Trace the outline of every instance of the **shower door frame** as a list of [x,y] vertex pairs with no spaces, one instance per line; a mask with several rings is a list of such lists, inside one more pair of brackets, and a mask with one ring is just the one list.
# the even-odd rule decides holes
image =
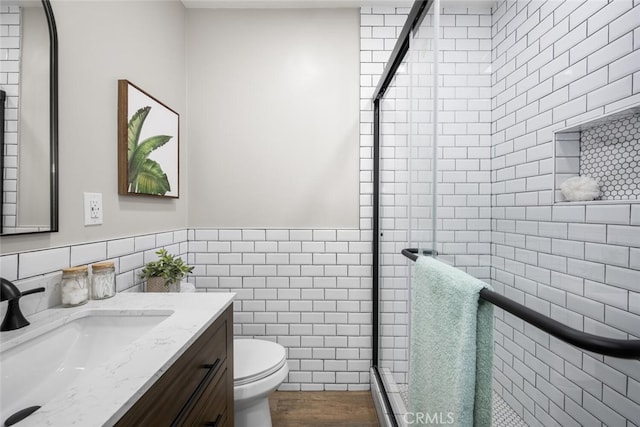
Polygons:
[[[379,303],[380,291],[380,256],[379,252],[380,238],[380,200],[379,196],[380,186],[380,103],[386,91],[393,81],[395,74],[409,50],[411,37],[414,29],[418,28],[427,14],[431,9],[436,0],[416,0],[412,6],[408,16],[372,97],[373,107],[373,186],[373,233],[372,250],[373,254],[372,263],[373,288],[372,303],[372,372],[375,378],[373,379],[380,387],[386,413],[395,415],[379,370],[379,333],[380,307]],[[389,418],[393,426],[399,426],[393,415]]]

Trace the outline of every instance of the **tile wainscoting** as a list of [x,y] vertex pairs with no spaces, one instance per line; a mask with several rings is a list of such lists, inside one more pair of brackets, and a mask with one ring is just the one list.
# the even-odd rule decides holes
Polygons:
[[[44,285],[46,293],[31,295],[20,301],[26,316],[61,304],[59,285],[62,268],[107,260],[115,262],[118,292],[140,290],[141,281],[138,276],[144,264],[156,258],[155,251],[160,248],[181,256],[196,268],[189,278],[201,292],[229,291],[238,293],[234,305],[235,335],[249,337],[263,337],[280,343],[287,348],[290,374],[280,390],[368,390],[372,354],[371,347],[372,326],[371,231],[327,229],[184,229],[6,255],[0,257],[0,274],[15,283],[22,291]],[[4,315],[7,306],[3,303],[0,315]]]

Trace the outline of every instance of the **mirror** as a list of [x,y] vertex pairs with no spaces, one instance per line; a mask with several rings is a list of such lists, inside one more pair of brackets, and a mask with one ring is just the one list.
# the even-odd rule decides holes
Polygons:
[[3,5],[0,9],[0,24],[8,29],[0,34],[0,145],[0,169],[2,173],[0,184],[2,199],[0,206],[0,236],[58,231],[58,188],[57,165],[58,156],[57,66],[57,32],[50,0],[3,0]]

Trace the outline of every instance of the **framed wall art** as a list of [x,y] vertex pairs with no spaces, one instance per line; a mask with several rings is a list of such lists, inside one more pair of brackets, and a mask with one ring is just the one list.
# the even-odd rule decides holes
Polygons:
[[118,193],[124,195],[144,195],[175,198],[179,198],[179,114],[158,100],[127,80],[118,80]]

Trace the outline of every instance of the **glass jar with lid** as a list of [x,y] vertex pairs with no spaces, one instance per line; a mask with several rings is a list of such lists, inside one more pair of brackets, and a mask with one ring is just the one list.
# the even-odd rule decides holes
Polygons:
[[85,266],[81,266],[63,269],[61,285],[62,303],[64,307],[69,307],[78,306],[87,303],[89,299],[89,291],[88,268],[85,264]]
[[115,270],[113,262],[103,262],[92,264],[91,295],[91,299],[106,299],[114,296],[116,292],[115,277]]

